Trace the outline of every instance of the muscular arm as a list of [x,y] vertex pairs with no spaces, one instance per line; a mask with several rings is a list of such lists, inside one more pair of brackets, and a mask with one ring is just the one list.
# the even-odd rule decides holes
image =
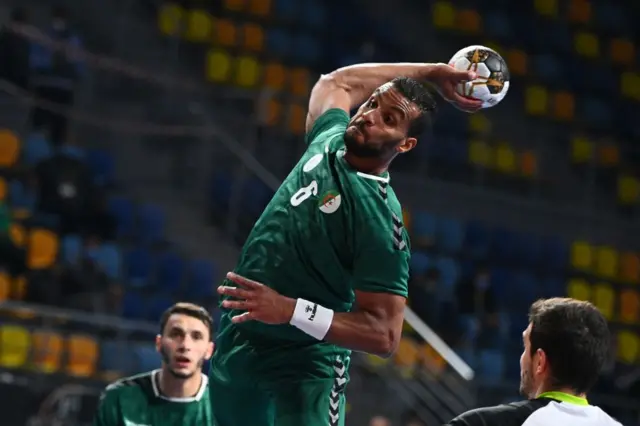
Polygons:
[[387,357],[393,354],[400,340],[404,316],[405,298],[401,296],[387,293],[377,293],[356,291],[356,301],[354,311],[345,313],[335,313],[329,331],[325,337],[326,341],[351,350],[369,353],[383,357]]
[[321,76],[313,88],[311,93],[306,121],[306,131],[310,132],[316,119],[329,109],[338,108],[348,112],[353,108],[363,103],[372,93],[378,87],[399,76],[403,76],[419,80],[428,80],[431,72],[438,64],[416,63],[402,63],[388,64],[366,63],[344,67],[334,71],[329,74]]

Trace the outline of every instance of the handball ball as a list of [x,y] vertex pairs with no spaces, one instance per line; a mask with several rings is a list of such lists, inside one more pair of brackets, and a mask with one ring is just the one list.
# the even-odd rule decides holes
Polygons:
[[482,100],[482,108],[489,108],[498,104],[506,95],[508,91],[510,82],[510,74],[506,63],[502,57],[495,51],[487,47],[477,45],[473,45],[462,49],[455,54],[448,63],[458,70],[469,70],[473,71],[478,75],[475,80],[459,84],[457,88],[458,93],[466,97]]

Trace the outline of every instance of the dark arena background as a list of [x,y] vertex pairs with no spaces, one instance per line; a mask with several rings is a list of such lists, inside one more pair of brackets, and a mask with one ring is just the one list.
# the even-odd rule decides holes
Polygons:
[[599,0],[397,0],[393,2],[354,0],[1,0],[0,13],[0,407],[3,426],[89,426],[102,388],[113,379],[159,367],[160,360],[153,345],[160,313],[176,300],[195,301],[217,311],[215,289],[225,271],[231,270],[248,231],[304,149],[304,124],[309,91],[319,75],[353,63],[408,61],[446,62],[459,49],[475,43],[493,48],[507,60],[511,75],[509,94],[498,106],[470,115],[442,103],[433,131],[423,137],[412,155],[402,156],[392,165],[393,184],[403,205],[413,249],[410,297],[403,340],[396,354],[388,360],[355,354],[348,392],[348,426],[429,426],[441,424],[470,407],[518,400],[519,364],[527,308],[535,298],[564,295],[591,301],[607,316],[614,336],[611,360],[590,399],[629,426],[640,422],[640,52],[635,42],[640,3]]

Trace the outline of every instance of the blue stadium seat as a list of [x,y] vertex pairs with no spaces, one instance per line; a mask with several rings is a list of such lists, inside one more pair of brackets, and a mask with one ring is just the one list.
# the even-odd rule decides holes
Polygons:
[[246,204],[244,210],[251,215],[259,216],[269,202],[273,195],[273,191],[262,181],[256,178],[254,178],[247,181],[244,186],[244,191],[246,196],[243,200]]
[[504,374],[505,365],[504,355],[501,350],[487,349],[479,351],[478,360],[478,369],[479,377],[484,383],[491,384],[497,384],[501,382]]
[[547,298],[552,297],[561,297],[566,295],[566,288],[565,281],[560,277],[551,276],[543,279],[542,282],[542,296]]
[[62,238],[61,245],[61,251],[62,259],[66,264],[71,265],[76,265],[80,262],[82,254],[83,249],[83,245],[81,237],[77,235],[68,235]]
[[462,223],[459,220],[451,218],[442,218],[437,222],[436,239],[438,248],[452,254],[459,253],[462,249],[464,238],[464,231]]
[[486,35],[493,39],[500,40],[506,40],[512,38],[512,29],[510,23],[510,18],[508,18],[506,14],[499,11],[492,11],[486,13],[484,17],[485,24],[484,27],[486,31]]
[[628,17],[624,7],[620,4],[612,3],[605,1],[595,2],[595,10],[593,14],[595,18],[595,26],[604,32],[616,35],[625,35],[629,34],[629,26]]
[[131,348],[126,342],[106,340],[106,341],[101,342],[100,349],[99,367],[100,371],[117,372],[125,375],[134,373],[137,366],[133,363],[133,356]]
[[36,209],[37,199],[37,195],[35,191],[31,191],[27,190],[21,182],[17,180],[12,180],[10,184],[9,191],[9,197],[10,203],[12,208],[17,209],[23,209],[32,212]]
[[436,237],[437,221],[436,217],[428,212],[424,211],[415,211],[412,216],[412,238],[421,239],[429,239],[435,242]]
[[122,197],[112,197],[109,201],[109,212],[116,218],[117,226],[117,233],[119,237],[129,237],[132,235],[134,227],[134,208],[133,204],[129,199]]
[[595,129],[605,130],[611,127],[613,120],[613,113],[610,106],[606,103],[596,98],[588,97],[578,104],[581,109],[580,114],[585,122],[592,128]]
[[317,0],[308,0],[299,3],[302,3],[301,11],[303,12],[302,20],[305,28],[317,28],[321,29],[325,28],[326,24],[326,10],[324,2]]
[[136,366],[136,371],[149,371],[157,369],[161,366],[161,359],[159,354],[158,354],[154,345],[145,343],[134,346],[133,353]]
[[541,266],[547,270],[552,271],[561,271],[566,270],[568,263],[569,255],[568,257],[569,250],[568,246],[564,240],[560,237],[554,236],[542,238],[541,245]]
[[87,162],[92,172],[94,183],[98,185],[108,185],[114,183],[115,167],[115,163],[111,154],[103,150],[89,150],[86,157]]
[[533,57],[533,71],[540,80],[541,82],[553,86],[561,85],[563,73],[563,67],[561,62],[557,60],[555,56],[550,54],[538,54]]
[[520,271],[514,274],[514,281],[510,287],[511,299],[512,303],[509,304],[509,309],[515,312],[527,312],[531,303],[536,300],[541,293],[541,286],[535,278],[529,273],[524,271]]
[[212,262],[205,260],[195,260],[190,263],[189,269],[188,292],[190,296],[197,298],[206,298],[214,295],[217,284],[214,280],[215,278],[215,266]]
[[317,38],[309,34],[301,34],[294,38],[293,43],[294,47],[293,56],[293,60],[298,63],[308,66],[311,66],[318,63],[322,57],[323,52],[322,47]]
[[276,0],[274,6],[274,14],[276,18],[284,20],[290,20],[292,21],[297,20],[300,11],[301,2],[294,0]]
[[122,301],[122,314],[124,318],[129,319],[136,320],[143,319],[145,316],[146,307],[145,302],[143,298],[138,292],[132,291],[128,291],[124,293]]
[[173,303],[173,298],[169,294],[163,293],[158,293],[148,297],[146,302],[147,308],[145,311],[145,318],[149,321],[153,322],[157,321],[162,315]]
[[511,230],[499,227],[494,229],[491,240],[492,244],[492,253],[499,262],[511,263],[515,261],[516,253],[515,251],[516,243],[514,235]]
[[435,259],[434,266],[440,271],[440,280],[437,291],[439,297],[439,301],[451,301],[454,296],[454,290],[456,285],[459,280],[460,272],[459,266],[455,259],[446,256],[442,256]]
[[149,284],[149,281],[152,269],[152,257],[149,251],[141,246],[130,250],[125,257],[126,276],[131,286],[138,287]]
[[220,209],[224,211],[228,210],[231,196],[232,180],[232,176],[227,172],[218,172],[212,177],[211,196],[212,207]]
[[158,284],[162,290],[171,291],[176,291],[180,288],[186,267],[185,262],[180,255],[174,252],[168,251],[160,256],[158,260]]
[[431,266],[431,261],[429,257],[425,253],[419,252],[413,252],[411,258],[411,262],[410,266],[412,274],[421,274],[425,273],[427,269]]
[[503,267],[497,267],[492,269],[490,274],[491,278],[491,283],[501,308],[506,306],[510,303],[509,296],[511,295],[510,288],[514,284],[513,273],[511,270]]
[[138,223],[137,223],[139,232],[138,236],[143,243],[151,244],[164,241],[165,216],[162,209],[158,206],[151,204],[146,204],[139,207],[138,214]]
[[39,162],[50,157],[53,153],[51,146],[46,138],[41,133],[33,133],[28,136],[24,142],[22,154],[22,159],[23,163],[29,166],[34,166]]
[[284,29],[273,27],[268,29],[266,35],[266,47],[268,51],[273,55],[280,58],[285,58],[289,57],[291,50],[292,38]]
[[540,252],[540,240],[536,235],[528,233],[518,233],[515,242],[517,256],[521,265],[530,267],[534,267],[539,264]]
[[465,246],[474,257],[482,257],[486,256],[488,251],[490,242],[489,230],[485,223],[473,220],[468,222],[466,227]]
[[82,148],[78,146],[70,145],[62,145],[56,149],[57,154],[63,156],[75,159],[81,161],[85,161],[87,156],[86,151]]
[[111,243],[105,243],[97,250],[97,263],[109,278],[116,280],[121,276],[121,255],[119,247],[115,244]]

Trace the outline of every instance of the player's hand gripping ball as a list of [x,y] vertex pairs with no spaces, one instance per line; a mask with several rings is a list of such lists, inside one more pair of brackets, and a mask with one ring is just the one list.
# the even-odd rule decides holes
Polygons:
[[473,45],[460,50],[449,60],[449,65],[460,71],[466,70],[475,72],[477,76],[475,80],[459,83],[455,90],[461,95],[468,98],[479,99],[482,103],[482,108],[489,108],[496,105],[502,101],[508,92],[510,81],[510,74],[505,60],[496,52],[490,48],[478,45]]

